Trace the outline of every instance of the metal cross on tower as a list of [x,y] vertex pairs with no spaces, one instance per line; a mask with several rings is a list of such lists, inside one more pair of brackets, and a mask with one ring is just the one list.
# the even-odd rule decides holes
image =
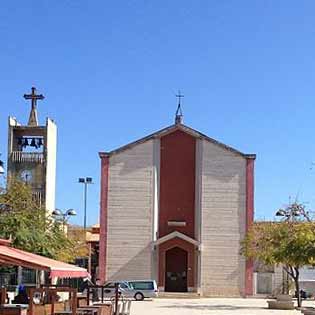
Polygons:
[[175,124],[181,124],[183,121],[183,116],[181,108],[181,98],[185,97],[184,96],[184,94],[183,96],[179,90],[178,93],[176,96],[178,99],[178,106],[176,111],[175,120]]
[[30,89],[32,90],[31,94],[24,94],[24,98],[27,100],[31,100],[31,102],[32,106],[28,124],[30,126],[38,126],[37,111],[37,100],[43,100],[44,98],[45,97],[41,94],[36,94],[36,89],[37,88],[33,87]]

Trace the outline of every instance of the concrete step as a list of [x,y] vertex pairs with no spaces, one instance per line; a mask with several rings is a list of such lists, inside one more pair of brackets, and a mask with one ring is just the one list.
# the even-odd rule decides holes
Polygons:
[[200,296],[198,293],[194,292],[159,292],[158,297],[159,298],[176,299],[189,299],[200,298]]

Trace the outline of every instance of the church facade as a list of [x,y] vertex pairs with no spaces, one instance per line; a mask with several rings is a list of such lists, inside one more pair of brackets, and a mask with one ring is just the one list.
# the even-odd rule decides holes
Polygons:
[[100,250],[99,255],[99,278],[103,281],[110,280],[155,279],[160,291],[177,292],[196,292],[205,296],[247,296],[253,294],[253,264],[240,255],[240,242],[253,221],[254,203],[254,154],[245,154],[219,142],[183,124],[181,116],[177,116],[175,124],[111,152],[100,152],[101,166]]

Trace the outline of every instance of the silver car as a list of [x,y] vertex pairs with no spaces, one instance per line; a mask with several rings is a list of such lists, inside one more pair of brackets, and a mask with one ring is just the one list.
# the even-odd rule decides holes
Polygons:
[[134,298],[135,293],[132,287],[125,281],[110,281],[106,283],[102,289],[100,289],[99,296],[102,296],[102,292],[100,291],[103,291],[103,296],[108,298],[112,298],[115,297],[115,287],[117,283],[118,285],[118,291],[119,295],[122,295],[127,298]]
[[156,298],[158,295],[158,290],[157,285],[155,280],[127,280],[129,281],[125,281],[129,284],[129,286],[133,288],[134,292],[134,298],[137,300],[142,300],[145,298]]
[[[129,280],[127,281],[110,281],[105,284],[103,289],[103,296],[109,298],[113,298],[115,295],[115,285],[118,284],[118,291],[119,295],[122,295],[127,298],[133,298],[138,301],[142,301],[145,298],[152,298],[157,297],[158,291],[156,283],[154,280]],[[101,296],[101,292],[99,292],[99,296]]]

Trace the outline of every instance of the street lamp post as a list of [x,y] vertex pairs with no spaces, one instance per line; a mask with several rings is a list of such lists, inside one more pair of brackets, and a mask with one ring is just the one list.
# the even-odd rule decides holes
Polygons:
[[67,220],[70,216],[76,216],[76,211],[73,209],[68,209],[67,211],[63,212],[59,209],[55,209],[52,213],[52,214],[54,217],[58,217],[62,218],[62,227],[64,232],[64,227]]
[[4,163],[1,159],[0,162],[0,175],[3,175],[5,171],[4,168]]
[[291,222],[295,221],[300,217],[305,219],[309,222],[311,222],[311,219],[309,213],[306,211],[304,206],[296,202],[292,204],[291,204],[287,207],[284,209],[279,209],[276,213],[275,215],[278,217],[283,217],[286,222]]
[[89,184],[93,184],[92,178],[91,177],[87,177],[85,178],[80,178],[79,177],[78,182],[84,184],[84,230],[86,230],[87,222],[87,187]]

